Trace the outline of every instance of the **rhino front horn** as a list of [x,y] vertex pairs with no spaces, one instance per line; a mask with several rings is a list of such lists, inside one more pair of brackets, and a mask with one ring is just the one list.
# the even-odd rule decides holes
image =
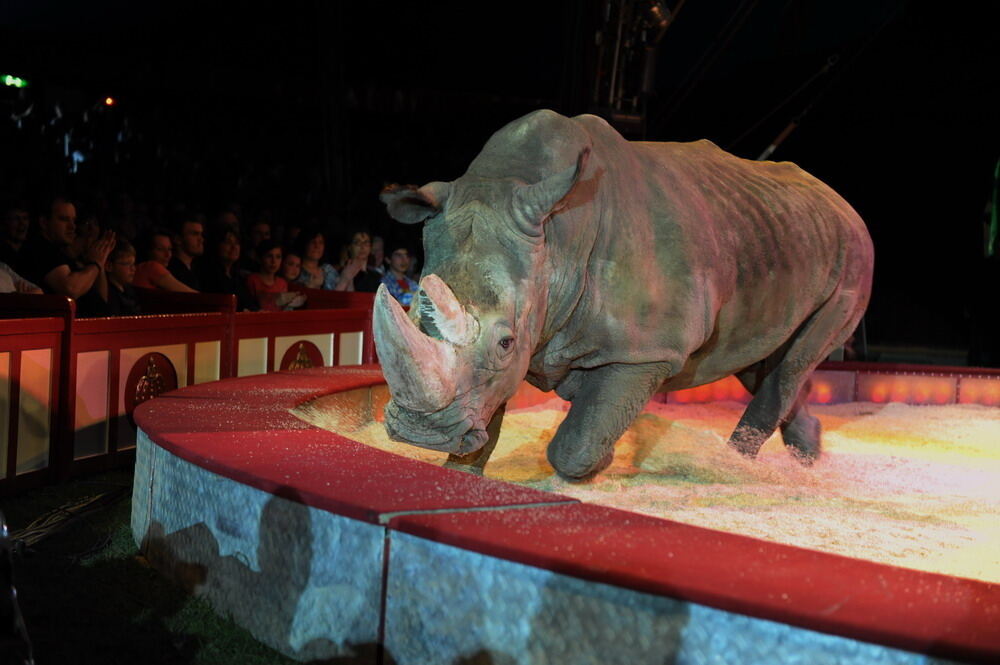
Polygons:
[[454,400],[456,393],[455,377],[457,355],[453,346],[446,341],[435,339],[421,332],[407,316],[400,305],[388,292],[384,285],[380,285],[376,295],[373,316],[374,337],[383,372],[393,398],[402,406],[413,411],[429,413],[442,409]]

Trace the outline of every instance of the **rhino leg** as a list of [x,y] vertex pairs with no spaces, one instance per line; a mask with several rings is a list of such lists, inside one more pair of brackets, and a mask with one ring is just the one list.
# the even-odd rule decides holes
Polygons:
[[810,466],[819,458],[821,450],[821,425],[818,419],[809,413],[806,404],[806,400],[810,391],[810,386],[808,381],[800,392],[799,397],[788,419],[780,425],[784,443],[793,457],[806,466]]
[[587,370],[575,370],[557,392],[572,403],[570,410],[547,448],[547,458],[560,476],[570,480],[583,480],[605,469],[612,461],[614,444],[622,435],[664,380],[670,375],[672,364],[666,362],[634,365],[614,364]]
[[506,407],[506,402],[497,409],[486,428],[488,436],[486,444],[478,450],[466,455],[460,455],[450,454],[443,467],[465,471],[477,475],[483,475],[484,467],[496,446],[499,436]]
[[785,443],[795,457],[807,465],[818,459],[820,452],[820,423],[808,413],[805,402],[809,389],[808,380],[817,365],[850,336],[862,314],[856,293],[852,291],[843,291],[835,294],[804,323],[789,342],[767,359],[741,372],[737,376],[753,397],[730,438],[729,445],[747,457],[754,458],[762,445],[780,425]]
[[[787,417],[779,422],[784,443],[794,457],[808,467],[819,457],[821,448],[821,426],[819,420],[809,413],[806,402],[811,382],[807,379],[800,390],[798,396]],[[767,363],[766,361],[735,375],[753,396],[760,392],[761,383]],[[753,457],[756,453],[755,449],[748,457]]]

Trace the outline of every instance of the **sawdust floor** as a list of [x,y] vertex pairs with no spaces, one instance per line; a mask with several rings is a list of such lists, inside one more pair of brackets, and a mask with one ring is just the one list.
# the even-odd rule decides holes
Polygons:
[[[745,459],[724,445],[744,407],[734,401],[700,405],[650,404],[618,443],[612,466],[589,483],[569,483],[556,476],[546,460],[545,448],[566,413],[557,399],[549,403],[507,414],[498,446],[485,470],[488,476],[600,504],[718,530],[915,569],[1000,583],[1000,409],[975,405],[921,406],[863,403],[811,407],[823,424],[824,455],[811,469],[800,465],[786,452],[779,435],[770,438],[755,461]],[[442,464],[447,455],[389,441],[380,422],[344,429],[345,417],[324,398],[297,410],[298,415],[312,424],[339,432],[369,445],[430,463]]]

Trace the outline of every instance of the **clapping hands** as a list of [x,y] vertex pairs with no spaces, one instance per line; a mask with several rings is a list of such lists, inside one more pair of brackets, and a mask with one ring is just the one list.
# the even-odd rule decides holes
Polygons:
[[103,269],[109,255],[116,245],[116,234],[112,231],[107,229],[87,250],[84,257],[87,262],[93,262]]

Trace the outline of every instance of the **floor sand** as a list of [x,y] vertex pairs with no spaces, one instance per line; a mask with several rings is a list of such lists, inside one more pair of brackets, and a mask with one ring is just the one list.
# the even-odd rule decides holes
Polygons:
[[[756,460],[746,460],[724,445],[745,406],[735,402],[689,405],[651,403],[617,444],[612,466],[588,483],[569,483],[556,476],[546,460],[545,448],[565,414],[563,403],[555,400],[527,409],[507,413],[496,451],[486,468],[486,475],[600,504],[718,530],[915,569],[1000,583],[1000,409],[973,405],[923,406],[863,403],[811,407],[823,425],[824,454],[812,468],[802,467],[787,453],[778,434],[767,442]],[[430,463],[442,464],[447,455],[389,441],[380,422],[359,423],[356,415],[343,413],[331,395],[298,409],[296,414],[314,425],[336,431],[369,445]]]

